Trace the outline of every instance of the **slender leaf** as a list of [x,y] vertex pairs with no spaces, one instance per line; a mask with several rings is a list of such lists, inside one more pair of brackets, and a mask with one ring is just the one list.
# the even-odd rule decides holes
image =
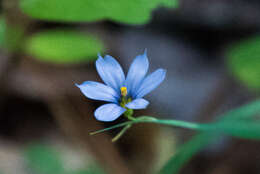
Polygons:
[[213,136],[212,132],[206,133],[208,132],[202,132],[204,133],[200,133],[195,136],[190,140],[180,147],[176,153],[171,157],[160,171],[159,173],[162,174],[175,174],[179,172],[182,166],[188,162],[192,156],[193,156],[210,142],[210,138],[208,138]]
[[[217,139],[221,132],[222,131],[228,134],[239,137],[248,138],[259,138],[259,131],[260,124],[256,123],[254,124],[252,119],[251,121],[251,126],[248,121],[253,118],[257,114],[259,114],[260,110],[260,99],[251,103],[241,107],[233,110],[219,117],[219,119],[214,125],[218,125],[217,131],[204,131],[196,135],[190,140],[180,147],[176,154],[174,154],[161,170],[159,173],[162,174],[174,174],[178,173],[183,166],[197,153],[207,145],[213,141],[213,140]],[[241,121],[241,122],[233,125],[231,123],[236,121]],[[242,128],[239,126],[243,126]],[[241,120],[244,119],[244,123],[243,120]]]
[[259,140],[260,138],[260,121],[238,121],[232,120],[234,121],[224,121],[217,124],[216,125],[216,130],[222,131],[224,133],[228,135],[240,138],[249,139],[254,139]]

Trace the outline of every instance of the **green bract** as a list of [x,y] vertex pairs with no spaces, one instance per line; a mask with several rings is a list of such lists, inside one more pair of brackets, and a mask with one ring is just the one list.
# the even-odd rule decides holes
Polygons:
[[97,1],[91,0],[77,0],[73,1],[69,0],[20,0],[20,6],[23,11],[30,16],[34,18],[45,20],[53,21],[76,22],[90,22],[107,19],[112,20],[118,22],[129,24],[142,24],[147,23],[151,16],[150,14],[152,10],[159,6],[172,7],[177,6],[177,0],[133,0],[129,1],[123,0],[101,0]]
[[102,52],[104,49],[103,43],[96,38],[94,36],[67,30],[50,30],[52,31],[47,31],[34,34],[30,39],[28,39],[25,45],[25,49],[26,53],[41,61],[60,64],[65,64],[80,63],[95,60],[98,53]]
[[248,40],[240,42],[232,46],[228,51],[228,65],[235,76],[240,80],[246,84],[249,88],[254,89],[260,89],[260,36],[258,36]]

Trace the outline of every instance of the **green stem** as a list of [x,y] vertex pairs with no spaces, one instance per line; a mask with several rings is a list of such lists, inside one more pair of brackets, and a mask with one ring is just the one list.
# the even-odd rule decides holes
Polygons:
[[155,123],[160,124],[173,126],[178,127],[189,129],[202,130],[204,130],[208,128],[207,124],[203,124],[190,122],[178,120],[165,120],[161,119],[161,120],[151,117],[147,116],[143,116],[143,117],[138,118],[141,119],[136,122],[143,123]]
[[130,124],[126,125],[113,139],[112,138],[112,142],[114,142],[118,140],[118,139],[122,137],[122,136],[132,125],[133,124]]
[[103,129],[93,132],[90,133],[90,135],[93,135],[107,131],[117,128],[122,127],[128,124],[132,124],[132,122],[130,121],[129,121],[115,125],[114,126]]
[[141,116],[143,117],[134,118],[134,120],[130,121],[129,121],[115,125],[111,127],[100,130],[90,133],[90,135],[92,135],[110,130],[121,127],[131,124],[144,123],[153,123],[166,125],[183,128],[195,130],[200,130],[204,131],[205,130],[209,130],[209,126],[208,124],[204,124],[188,122],[179,120],[163,120],[157,119],[153,117],[145,116]]
[[125,116],[129,119],[127,120],[129,120],[133,121],[137,119],[131,115],[130,115]]
[[125,113],[124,114],[124,115],[127,119],[132,121],[137,119],[133,117],[133,109],[131,109],[125,108],[127,109]]

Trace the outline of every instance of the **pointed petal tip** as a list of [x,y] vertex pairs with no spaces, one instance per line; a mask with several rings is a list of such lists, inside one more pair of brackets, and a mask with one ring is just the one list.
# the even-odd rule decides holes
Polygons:
[[167,71],[166,69],[160,68],[158,69],[154,72],[160,73],[162,78],[164,79],[166,75]]
[[[162,69],[163,71],[164,78],[166,77],[167,70],[166,69]],[[163,80],[164,80],[164,79],[163,79]]]
[[107,54],[103,57],[106,58],[111,57],[113,56]]
[[100,77],[105,83],[106,84],[111,87],[117,91],[118,91],[120,86],[124,83],[125,79],[125,75],[121,66],[116,59],[109,55],[105,55],[104,58],[101,57],[100,56],[96,62],[96,68]]
[[147,55],[147,48],[145,48],[144,51],[144,55]]
[[149,93],[160,85],[164,80],[166,76],[166,70],[161,68],[159,69],[158,69],[146,77],[142,83],[137,90],[136,95],[135,97],[140,98],[144,96]]
[[147,54],[147,50],[145,50],[142,56],[146,58],[147,59],[148,59]]
[[97,55],[98,57],[102,57],[100,51]]
[[145,51],[144,54],[139,55],[135,58],[130,66],[126,79],[126,85],[129,90],[129,92],[132,94],[130,95],[135,95],[135,93],[136,89],[144,78],[149,68],[149,62]]
[[112,61],[116,61],[118,63],[116,59],[110,55],[105,55],[104,57],[105,61],[109,62],[107,63],[112,63],[110,62],[112,58]]
[[73,84],[79,88],[82,88],[84,85],[89,84],[87,83],[91,81],[84,81],[84,82],[80,84],[76,83]]
[[99,52],[97,56],[98,56],[98,57],[96,61],[96,62],[102,60],[103,60],[103,58]]
[[116,91],[110,87],[101,83],[92,81],[86,81],[81,84],[82,85],[77,85],[83,94],[88,98],[95,100],[99,100],[103,101],[114,102],[116,103],[119,97]]
[[166,69],[165,69],[160,68],[159,70],[163,72],[165,75],[167,71]]
[[[118,61],[117,60],[117,59],[110,55],[105,55],[104,58],[105,61],[110,64],[114,65],[118,64],[116,65],[120,65]],[[120,67],[121,67],[122,66],[120,66]]]

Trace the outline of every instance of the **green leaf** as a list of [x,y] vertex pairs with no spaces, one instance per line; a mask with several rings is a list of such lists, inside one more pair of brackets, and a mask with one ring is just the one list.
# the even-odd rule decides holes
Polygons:
[[260,89],[260,40],[260,36],[255,36],[255,37],[242,41],[231,46],[228,50],[227,55],[228,59],[227,60],[227,64],[234,75],[236,77],[241,81],[246,84],[249,88],[254,89]]
[[28,166],[36,172],[42,174],[62,174],[64,173],[64,169],[62,163],[62,161],[58,153],[49,147],[48,146],[40,145],[36,145],[36,144],[28,147],[25,151],[25,158],[28,163]]
[[240,138],[249,139],[260,139],[260,121],[253,121],[255,120],[249,121],[244,121],[239,120],[239,121],[234,120],[232,121],[224,121],[217,124],[216,125],[216,129],[218,129],[222,131],[224,133],[228,135]]
[[218,138],[221,135],[219,134],[224,132],[227,134],[243,138],[255,138],[259,139],[259,129],[260,125],[258,121],[254,123],[253,117],[257,114],[259,114],[260,110],[260,100],[258,100],[253,102],[236,109],[230,111],[220,116],[218,121],[217,121],[211,125],[217,126],[218,124],[217,131],[203,131],[195,136],[190,140],[180,147],[176,154],[172,156],[159,173],[162,174],[177,174],[184,165],[197,153],[207,145]]
[[93,36],[89,34],[84,34],[73,31],[65,30],[51,30],[34,34],[31,38],[26,41],[24,49],[26,53],[41,61],[59,64],[72,64],[84,62],[92,61],[96,59],[98,53],[102,52],[104,49],[103,43],[99,40]]
[[208,133],[206,131],[195,136],[190,140],[180,147],[174,156],[173,155],[160,171],[159,174],[175,174],[179,172],[182,166],[186,164],[191,158],[193,156],[210,142],[210,138],[208,138],[213,136],[212,132]]
[[97,1],[89,0],[78,0],[74,1],[68,0],[20,0],[20,6],[23,11],[30,16],[34,18],[45,20],[53,21],[74,22],[90,22],[102,20],[107,19],[112,20],[118,22],[129,24],[143,24],[148,22],[151,17],[151,11],[160,6],[171,7],[175,7],[178,5],[177,0],[133,0],[129,1],[121,0],[101,0]]
[[202,132],[198,134],[195,136],[190,140],[180,147],[174,156],[172,156],[162,169],[161,168],[160,174],[177,174],[184,165],[197,153],[213,141],[218,139],[220,135],[220,132],[222,132],[228,135],[229,135],[240,138],[253,139],[259,139],[260,137],[260,122],[246,122],[242,121],[238,122],[231,121],[229,122],[219,122],[219,127],[216,127],[216,132],[212,131]]
[[230,111],[227,113],[220,115],[219,118],[220,121],[237,120],[243,119],[243,120],[247,119],[246,120],[254,119],[257,114],[259,114],[260,110],[260,100],[257,100],[242,106],[236,109],[234,109]]

